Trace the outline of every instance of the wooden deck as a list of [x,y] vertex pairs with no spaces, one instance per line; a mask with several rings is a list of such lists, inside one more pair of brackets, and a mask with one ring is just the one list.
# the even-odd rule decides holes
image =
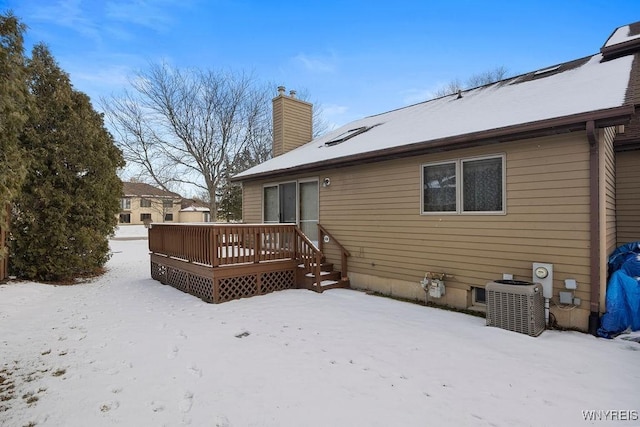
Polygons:
[[[151,275],[154,279],[196,296],[208,302],[218,303],[240,298],[264,294],[279,290],[294,288],[305,288],[320,292],[334,287],[349,287],[346,259],[349,253],[336,242],[342,253],[340,272],[334,272],[332,265],[324,262],[324,254],[293,224],[152,224],[149,230],[149,249],[151,253]],[[329,233],[319,226],[321,238]]]

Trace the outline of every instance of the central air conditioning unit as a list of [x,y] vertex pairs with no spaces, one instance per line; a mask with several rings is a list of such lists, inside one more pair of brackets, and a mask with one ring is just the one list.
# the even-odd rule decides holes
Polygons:
[[508,330],[533,336],[539,336],[545,329],[545,318],[543,289],[541,284],[514,280],[498,280],[486,284],[486,324]]

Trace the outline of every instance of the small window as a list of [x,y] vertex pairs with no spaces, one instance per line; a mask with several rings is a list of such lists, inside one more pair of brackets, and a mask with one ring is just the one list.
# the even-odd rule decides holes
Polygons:
[[131,208],[131,199],[129,198],[122,198],[121,201],[121,209],[124,210],[130,210]]
[[165,213],[164,220],[167,221],[173,221],[173,214],[171,213],[167,213],[166,215]]
[[140,203],[140,207],[148,208],[151,207],[151,199],[141,198]]
[[163,200],[163,207],[166,208],[172,208],[173,206],[173,200],[165,200],[167,199]]
[[423,179],[424,185],[423,212],[456,212],[456,164],[452,162],[450,163],[427,165],[423,167]]
[[503,209],[503,182],[502,157],[494,157],[475,160],[462,160],[463,180],[462,190],[463,208],[463,212],[501,212]]
[[486,305],[486,292],[485,288],[481,287],[473,287],[472,289],[472,293],[473,305]]
[[150,221],[152,220],[151,215],[150,213],[141,213],[140,216],[140,221],[144,222],[146,219],[146,221]]
[[119,223],[126,224],[132,223],[131,222],[131,214],[127,213],[121,213],[119,216]]

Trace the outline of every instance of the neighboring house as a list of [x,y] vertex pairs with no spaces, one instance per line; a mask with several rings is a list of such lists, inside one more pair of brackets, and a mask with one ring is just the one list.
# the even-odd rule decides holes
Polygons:
[[[349,278],[353,287],[423,301],[426,295],[419,283],[427,272],[445,273],[446,294],[436,302],[456,307],[482,310],[485,300],[484,284],[509,274],[520,280],[532,281],[532,262],[554,264],[552,312],[560,325],[594,332],[605,305],[608,255],[619,245],[640,239],[640,122],[635,108],[640,104],[640,23],[618,28],[595,55],[552,66],[481,87],[354,121],[311,141],[312,105],[285,94],[283,87],[274,101],[274,158],[233,177],[243,185],[243,221],[250,223],[296,222],[313,241],[318,222],[349,251]],[[574,304],[560,305],[558,292],[565,291],[565,278],[577,281]],[[330,261],[337,262],[339,255],[330,251],[325,254]]]
[[123,196],[121,199],[121,212],[119,215],[119,224],[143,224],[147,222],[179,222],[182,198],[179,194],[162,190],[148,184],[135,182],[123,182]]
[[200,200],[194,199],[183,199],[181,205],[179,220],[184,223],[201,222],[211,222],[210,209],[208,204]]

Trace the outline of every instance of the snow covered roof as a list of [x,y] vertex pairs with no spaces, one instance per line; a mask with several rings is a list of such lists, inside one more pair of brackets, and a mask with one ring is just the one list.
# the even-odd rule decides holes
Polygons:
[[181,206],[181,212],[209,212],[210,210],[209,204],[201,200],[197,199],[182,199]]
[[204,207],[190,206],[180,210],[180,212],[209,212],[210,210],[211,209]]
[[179,194],[171,192],[166,191],[145,183],[137,182],[123,182],[123,195],[127,197],[154,197],[177,198],[182,198]]
[[[336,129],[296,149],[267,161],[235,176],[236,181],[277,175],[288,172],[316,170],[331,166],[344,165],[365,158],[375,161],[405,151],[434,148],[454,143],[467,142],[536,129],[552,128],[571,121],[584,124],[587,120],[611,119],[624,117],[628,120],[633,111],[626,101],[634,54],[603,61],[602,53],[591,56],[550,67],[484,86],[372,116],[357,120]],[[616,32],[611,37],[615,40],[625,39]]]
[[601,48],[601,52],[606,57],[614,54],[623,54],[628,51],[636,49],[640,44],[640,22],[636,22],[636,23],[623,26],[616,29]]

